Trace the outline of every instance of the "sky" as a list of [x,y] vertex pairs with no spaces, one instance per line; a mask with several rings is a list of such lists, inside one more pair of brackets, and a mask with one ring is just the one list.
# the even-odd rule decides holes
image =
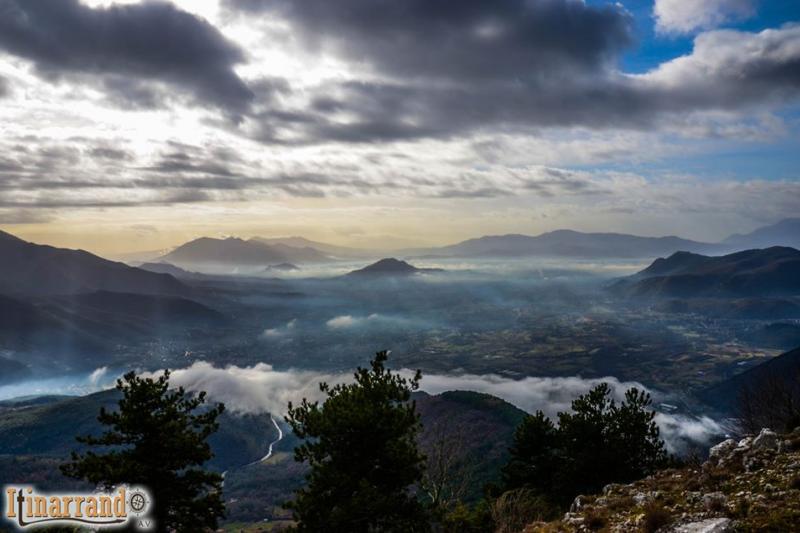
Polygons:
[[303,236],[342,245],[383,248],[448,244],[479,235],[513,233],[535,234],[561,228],[689,237],[710,242],[800,213],[800,3],[795,0],[367,0],[185,0],[170,2],[87,0],[0,0],[0,228],[30,240],[105,254],[164,249],[200,236]]

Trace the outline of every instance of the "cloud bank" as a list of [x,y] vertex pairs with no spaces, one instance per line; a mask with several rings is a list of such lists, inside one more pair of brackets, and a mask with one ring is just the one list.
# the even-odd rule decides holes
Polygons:
[[666,33],[689,33],[695,30],[714,28],[729,22],[736,21],[748,18],[755,14],[756,8],[756,0],[655,0],[653,12],[656,22],[656,27],[658,31]]
[[253,97],[253,93],[232,69],[235,65],[244,61],[245,55],[238,46],[228,40],[211,24],[166,2],[148,2],[137,4],[92,8],[74,0],[40,1],[0,0],[0,49],[32,61],[43,79],[53,82],[66,75],[77,76],[76,81],[90,80],[115,96],[121,104],[137,107],[151,107],[166,96],[163,90],[148,82],[160,82],[191,93],[200,101],[236,111],[242,111]]
[[[318,386],[321,380],[331,384],[351,382],[353,376],[348,373],[329,373],[301,370],[277,370],[268,364],[260,363],[252,367],[236,367],[218,368],[206,362],[198,362],[187,368],[172,371],[171,384],[193,390],[206,390],[212,400],[224,402],[232,411],[246,413],[269,412],[276,415],[284,415],[289,401],[297,403],[303,398],[318,400],[325,399]],[[495,375],[456,375],[424,374],[420,389],[431,394],[454,390],[467,390],[486,393],[499,397],[528,412],[540,410],[552,418],[559,412],[569,410],[572,400],[600,383],[608,383],[616,400],[623,400],[626,389],[633,387],[646,390],[640,383],[624,382],[612,377],[589,379],[574,377],[545,378],[531,377],[515,380]],[[718,423],[707,417],[696,418],[681,414],[659,413],[656,420],[670,451],[680,451],[689,443],[704,445],[724,431]],[[656,402],[664,398],[663,394],[651,391]],[[400,370],[403,374],[412,375],[411,370]]]

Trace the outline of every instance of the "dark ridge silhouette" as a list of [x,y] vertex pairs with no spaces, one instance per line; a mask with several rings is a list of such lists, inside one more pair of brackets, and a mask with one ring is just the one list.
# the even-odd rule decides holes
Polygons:
[[649,267],[629,278],[621,280],[612,286],[612,290],[627,296],[694,298],[709,297],[748,297],[795,296],[800,294],[800,251],[786,247],[774,247],[760,250],[749,250],[716,257],[710,257],[680,251],[665,259],[657,259]]
[[700,393],[700,398],[710,405],[726,412],[734,411],[741,396],[745,391],[756,389],[771,380],[779,380],[791,389],[800,392],[800,347],[786,352],[708,388]]
[[171,275],[151,272],[101,258],[86,251],[59,248],[27,242],[0,231],[0,293],[27,296],[70,294],[100,290],[152,294],[189,294],[191,289]]
[[97,291],[92,293],[82,294],[59,298],[58,301],[73,310],[83,314],[98,313],[108,313],[126,317],[143,319],[157,323],[171,324],[193,322],[208,323],[221,322],[224,318],[222,314],[200,303],[187,299],[178,297],[122,293],[106,291]]

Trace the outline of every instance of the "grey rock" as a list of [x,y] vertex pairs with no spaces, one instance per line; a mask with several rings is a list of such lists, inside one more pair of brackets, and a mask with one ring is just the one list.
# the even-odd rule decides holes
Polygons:
[[736,447],[737,450],[749,450],[751,446],[753,441],[753,437],[745,437],[739,441]]
[[778,446],[779,438],[775,432],[769,429],[765,428],[752,440],[752,449],[757,450],[776,450]]
[[580,511],[584,507],[585,503],[585,499],[586,497],[582,495],[575,496],[575,498],[569,508],[569,513],[576,513]]
[[732,531],[731,520],[727,518],[712,518],[685,524],[675,527],[672,531],[675,533],[727,533]]
[[736,448],[737,444],[734,439],[727,439],[712,447],[709,451],[709,459],[717,460],[728,455]]

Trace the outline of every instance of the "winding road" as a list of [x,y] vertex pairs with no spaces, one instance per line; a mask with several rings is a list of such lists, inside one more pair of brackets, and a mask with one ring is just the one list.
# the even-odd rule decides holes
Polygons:
[[274,426],[278,432],[278,438],[269,444],[268,453],[262,458],[258,462],[263,462],[267,460],[272,456],[273,452],[273,447],[283,439],[283,433],[277,422],[274,417],[270,416],[272,422]]
[[[243,467],[254,465],[252,464],[261,463],[268,460],[272,456],[274,447],[277,444],[285,437],[282,430],[272,415],[270,415],[270,419],[278,433],[278,437],[270,443],[268,449],[267,454],[263,457],[257,460],[247,464]],[[224,486],[224,479],[228,471],[226,470],[221,474],[223,479],[222,486]]]

